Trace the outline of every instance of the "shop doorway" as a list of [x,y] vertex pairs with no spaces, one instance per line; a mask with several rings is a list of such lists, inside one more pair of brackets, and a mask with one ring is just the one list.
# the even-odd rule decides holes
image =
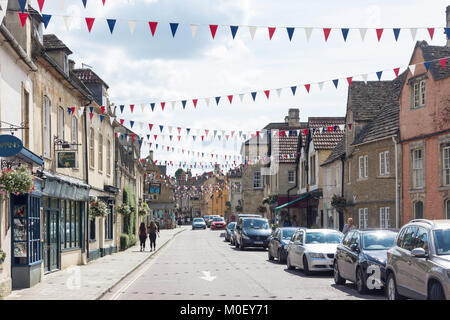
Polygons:
[[49,272],[59,270],[59,231],[60,211],[58,207],[58,203],[53,198],[50,204],[48,197],[43,199],[44,215],[43,231],[44,237],[43,249],[44,267],[44,271]]

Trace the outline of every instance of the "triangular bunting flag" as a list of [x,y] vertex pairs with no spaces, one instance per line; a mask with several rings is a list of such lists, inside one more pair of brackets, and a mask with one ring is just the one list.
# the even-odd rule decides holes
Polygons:
[[22,13],[20,12],[18,13],[19,15],[22,27],[24,27],[29,14],[27,13]]
[[412,76],[414,76],[415,70],[416,65],[410,65],[409,67],[410,73],[411,71]]
[[42,17],[45,29],[46,29],[52,16],[53,15],[46,14],[42,14]]
[[323,28],[324,35],[325,39],[325,41],[327,41],[330,33],[331,32],[331,28]]
[[313,29],[314,28],[304,28],[306,38],[308,42],[309,42]]
[[235,39],[236,34],[238,30],[238,26],[230,26],[231,31],[233,39]]
[[116,19],[107,19],[107,21],[110,31],[111,34],[113,34],[114,28],[116,23]]
[[149,24],[152,35],[153,36],[155,35],[156,27],[157,29],[158,22],[149,22]]
[[368,74],[363,74],[362,76],[363,80],[365,83],[366,84],[367,84]]
[[348,37],[349,29],[350,28],[341,28],[341,30],[345,43],[347,38]]
[[415,41],[417,32],[417,28],[410,28],[410,30],[413,41]]
[[366,40],[365,39],[366,33],[367,32],[367,28],[361,28],[359,29],[362,41]]
[[304,85],[308,93],[310,92],[310,84],[306,84]]
[[244,96],[244,94],[239,94],[240,101],[243,102]]
[[393,69],[396,76],[397,79],[399,74],[400,69],[401,68],[395,68]]
[[228,97],[230,104],[232,104],[233,96],[234,95],[228,95]]
[[184,110],[187,102],[187,100],[183,100],[182,101],[181,100],[182,104]]
[[37,0],[40,11],[42,14],[42,11],[45,0]]
[[249,26],[249,30],[251,37],[252,40],[254,40],[255,35],[257,28],[256,26]]
[[428,62],[424,62],[424,66],[425,66],[427,73],[429,71],[430,65],[431,63],[427,61]]
[[255,101],[257,92],[252,92],[251,94],[254,101]]
[[267,99],[269,99],[270,91],[271,90],[264,90],[265,96],[266,94]]
[[130,34],[133,35],[134,33],[135,28],[136,24],[136,21],[128,21],[129,31],[130,29]]
[[378,43],[380,40],[384,29],[382,28],[378,28],[380,29],[376,29],[377,39],[378,37]]
[[198,29],[198,25],[194,24],[191,24],[190,27],[191,27],[192,37],[195,37],[195,35]]
[[86,8],[87,0],[82,0],[84,8]]
[[173,37],[175,37],[175,36],[179,23],[170,23],[170,26]]
[[162,111],[164,111],[165,103],[166,102],[162,102],[160,103],[161,105]]
[[276,29],[275,27],[268,27],[269,36],[269,40],[271,40]]
[[209,25],[211,33],[213,39],[215,38],[216,30],[217,32],[218,25]]
[[393,28],[394,36],[395,36],[395,40],[398,41],[398,39],[400,32],[401,29],[399,28]]
[[291,86],[291,90],[294,97],[296,92],[297,87],[298,86]]
[[131,113],[133,113],[134,109],[134,105],[133,104],[131,105],[130,106]]
[[85,18],[87,26],[89,32],[91,32],[93,24],[95,20],[95,18],[89,18],[87,17]]
[[199,99],[195,99],[191,100],[193,101],[194,108],[196,108],[198,100]]
[[[24,13],[25,8],[27,1],[28,0],[19,0],[18,3],[19,1],[20,8],[22,13]],[[6,11],[6,8],[5,9]]]
[[446,66],[446,58],[441,58],[443,59],[439,59],[439,61],[443,69],[445,70]]
[[70,31],[72,19],[72,16],[64,16],[65,25],[68,32],[69,31]]
[[215,98],[217,106],[218,104],[219,106],[220,97],[221,96],[219,96]]
[[379,82],[381,79],[381,78],[383,71],[380,71],[376,72],[376,74],[378,78]]
[[292,40],[293,34],[295,30],[296,29],[292,27],[288,27],[286,28],[289,38],[290,42]]
[[352,81],[352,77],[347,77],[347,81],[349,86],[351,86]]
[[336,88],[337,90],[338,85],[338,81],[340,80],[336,79],[334,80],[332,80],[332,81]]

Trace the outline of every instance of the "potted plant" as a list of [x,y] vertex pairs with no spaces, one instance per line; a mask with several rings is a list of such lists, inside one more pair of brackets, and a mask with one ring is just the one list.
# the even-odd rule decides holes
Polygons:
[[34,179],[32,175],[28,173],[25,168],[21,168],[17,170],[7,169],[2,171],[2,173],[0,176],[0,188],[3,190],[3,194],[7,194],[12,193],[17,195],[29,193],[33,191],[35,187],[33,181]]
[[0,265],[5,261],[6,257],[6,253],[1,249],[0,250]]
[[105,217],[109,212],[107,205],[104,201],[95,199],[97,200],[90,201],[89,214],[90,216],[95,217]]
[[131,210],[128,204],[124,203],[120,204],[122,205],[116,206],[115,211],[122,215],[127,216],[131,214]]
[[143,217],[147,215],[149,212],[149,208],[148,204],[144,202],[139,208],[138,212],[139,216]]
[[331,202],[331,206],[337,210],[343,210],[346,206],[346,200],[344,197],[336,196],[338,195],[333,195]]

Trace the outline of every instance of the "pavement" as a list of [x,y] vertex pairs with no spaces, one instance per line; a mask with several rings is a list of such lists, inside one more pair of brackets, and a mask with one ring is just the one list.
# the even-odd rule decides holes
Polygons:
[[116,285],[149,260],[169,243],[180,233],[192,227],[190,226],[183,226],[173,229],[163,229],[160,233],[160,237],[156,239],[157,250],[149,253],[149,240],[147,237],[146,252],[140,252],[139,240],[137,245],[126,250],[91,261],[87,265],[75,266],[70,267],[64,270],[51,273],[44,276],[43,281],[31,288],[15,290],[5,299],[8,300],[92,300],[99,299],[109,291]]
[[382,290],[365,295],[358,294],[355,285],[349,282],[344,285],[335,285],[332,272],[319,272],[306,276],[302,270],[288,270],[286,264],[268,260],[267,250],[247,248],[242,251],[224,241],[224,230],[205,230],[187,230],[179,235],[157,254],[154,258],[147,261],[135,272],[122,281],[110,291],[101,298],[105,300],[239,300],[329,300],[336,299],[341,300],[366,299],[385,300],[384,294]]

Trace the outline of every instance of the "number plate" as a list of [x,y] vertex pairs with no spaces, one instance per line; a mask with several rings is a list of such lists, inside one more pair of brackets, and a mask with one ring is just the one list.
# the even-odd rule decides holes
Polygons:
[[253,243],[258,244],[263,244],[263,241],[256,241]]

